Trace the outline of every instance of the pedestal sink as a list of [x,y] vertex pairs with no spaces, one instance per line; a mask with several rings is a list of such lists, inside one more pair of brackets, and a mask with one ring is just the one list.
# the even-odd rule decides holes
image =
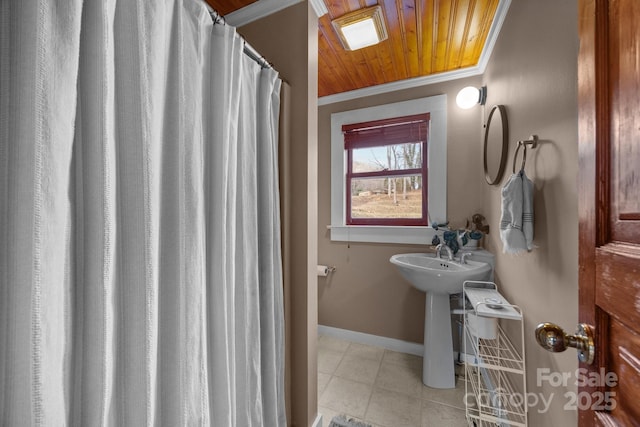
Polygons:
[[396,266],[403,277],[416,288],[426,293],[423,366],[423,383],[429,387],[438,388],[455,388],[455,378],[450,306],[449,295],[462,292],[463,282],[467,280],[488,280],[491,275],[491,266],[484,262],[468,260],[463,264],[456,260],[452,261],[435,257],[435,254],[427,253],[394,254],[389,261]]

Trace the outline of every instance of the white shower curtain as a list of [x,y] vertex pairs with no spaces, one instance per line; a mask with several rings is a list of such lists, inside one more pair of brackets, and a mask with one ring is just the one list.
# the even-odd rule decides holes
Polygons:
[[243,54],[243,42],[231,26],[214,25],[201,0],[31,0],[9,0],[0,2],[0,426],[284,426],[284,338],[277,158],[277,131],[280,81],[275,70],[263,69]]

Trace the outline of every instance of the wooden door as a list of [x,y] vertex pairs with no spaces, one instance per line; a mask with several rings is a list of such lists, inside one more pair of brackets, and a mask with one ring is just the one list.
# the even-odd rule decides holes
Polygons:
[[[580,53],[579,58],[579,266],[580,293],[579,306],[580,322],[595,326],[596,355],[594,364],[579,366],[589,370],[589,378],[600,378],[579,388],[580,426],[603,425],[640,426],[640,0],[579,0]],[[608,372],[614,372],[618,379],[606,381],[604,375]]]

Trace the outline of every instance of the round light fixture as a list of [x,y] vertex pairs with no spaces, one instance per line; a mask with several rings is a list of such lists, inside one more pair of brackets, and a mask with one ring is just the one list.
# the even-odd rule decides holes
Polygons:
[[472,86],[468,86],[460,90],[456,98],[456,103],[459,107],[463,109],[467,109],[471,108],[477,104],[484,105],[486,98],[486,87],[478,88]]

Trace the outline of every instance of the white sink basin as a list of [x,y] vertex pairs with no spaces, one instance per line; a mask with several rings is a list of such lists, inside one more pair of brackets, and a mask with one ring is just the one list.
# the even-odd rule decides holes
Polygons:
[[390,262],[396,265],[402,276],[416,288],[424,292],[451,294],[462,292],[463,282],[467,280],[489,280],[491,272],[491,266],[484,262],[469,260],[464,265],[457,261],[449,261],[445,259],[437,258],[432,253],[411,253],[391,256]]
[[390,260],[398,269],[402,276],[417,289],[426,292],[425,311],[423,363],[423,384],[433,388],[455,388],[455,379],[450,304],[449,295],[462,292],[464,280],[480,280],[485,281],[491,278],[492,266],[484,262],[467,260],[467,264],[434,257],[435,254],[425,253],[395,254]]

